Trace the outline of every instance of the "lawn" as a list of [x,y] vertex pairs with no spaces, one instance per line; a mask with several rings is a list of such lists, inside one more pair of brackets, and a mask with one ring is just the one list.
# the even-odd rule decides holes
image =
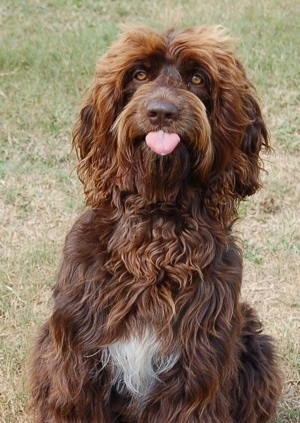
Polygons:
[[83,208],[82,189],[73,170],[77,160],[70,152],[72,126],[85,90],[93,75],[96,60],[120,31],[120,24],[147,24],[159,30],[175,25],[223,24],[237,40],[237,51],[258,91],[264,114],[272,135],[273,154],[267,157],[265,163],[264,188],[250,200],[244,203],[240,210],[241,220],[237,228],[244,243],[244,283],[243,296],[257,308],[267,331],[275,338],[285,375],[285,389],[276,423],[300,422],[300,223],[300,100],[299,89],[300,5],[293,0],[268,0],[257,2],[246,0],[214,0],[210,2],[195,0],[174,1],[100,0],[48,0],[2,0],[0,6],[0,263],[0,423],[30,422],[26,384],[27,360],[37,328],[51,312],[51,291],[59,264],[62,245],[66,233]]

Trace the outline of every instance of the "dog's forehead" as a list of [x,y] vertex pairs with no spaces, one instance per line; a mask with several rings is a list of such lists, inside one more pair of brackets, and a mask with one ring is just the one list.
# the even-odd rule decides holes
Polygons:
[[123,82],[128,80],[133,71],[142,67],[151,68],[155,73],[158,69],[162,69],[162,65],[173,66],[180,73],[201,69],[211,78],[217,81],[220,75],[227,74],[227,69],[231,68],[232,74],[239,73],[238,62],[232,48],[232,40],[222,27],[191,27],[179,30],[172,29],[164,32],[157,32],[147,27],[136,27],[125,30],[119,38],[97,62],[96,73],[102,84],[110,80],[112,84],[122,86]]
[[201,59],[201,57],[214,59],[218,60],[220,56],[232,55],[232,46],[233,42],[232,38],[228,36],[224,28],[220,27],[203,27],[190,27],[179,30],[172,29],[159,33],[147,27],[137,27],[131,28],[124,32],[116,43],[110,50],[116,58],[116,50],[118,53],[118,57],[127,57],[128,61],[132,63],[135,59],[143,59],[159,57],[170,63],[173,63],[179,60],[187,60],[188,57]]

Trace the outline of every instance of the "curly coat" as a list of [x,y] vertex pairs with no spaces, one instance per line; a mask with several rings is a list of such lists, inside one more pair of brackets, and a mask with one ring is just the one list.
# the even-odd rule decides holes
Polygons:
[[[274,416],[281,389],[280,374],[271,340],[263,334],[261,324],[250,306],[240,302],[242,271],[242,253],[232,232],[239,202],[260,188],[260,150],[270,151],[268,134],[253,87],[247,78],[243,67],[232,51],[232,41],[221,28],[191,28],[159,34],[145,27],[128,29],[98,62],[96,74],[75,126],[73,142],[79,157],[78,174],[84,185],[88,210],[74,225],[66,239],[61,267],[54,291],[54,310],[48,322],[41,328],[33,356],[31,387],[37,423],[114,423],[265,423]],[[156,152],[144,141],[151,132],[156,140],[159,134],[168,141],[176,134],[179,144],[168,154]]]

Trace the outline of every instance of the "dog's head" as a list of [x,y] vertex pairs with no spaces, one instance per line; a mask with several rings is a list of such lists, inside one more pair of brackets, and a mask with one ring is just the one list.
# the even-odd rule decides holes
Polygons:
[[182,201],[186,192],[200,192],[206,205],[217,215],[235,208],[238,201],[255,192],[260,187],[259,176],[260,164],[259,153],[262,147],[269,150],[268,135],[252,85],[247,78],[243,67],[232,52],[232,41],[221,28],[189,28],[176,32],[172,30],[160,35],[147,27],[128,29],[98,62],[96,75],[80,114],[74,130],[74,144],[80,159],[78,170],[80,179],[84,182],[88,204],[96,208],[103,199],[112,196],[115,190],[136,193],[149,202],[171,202]]

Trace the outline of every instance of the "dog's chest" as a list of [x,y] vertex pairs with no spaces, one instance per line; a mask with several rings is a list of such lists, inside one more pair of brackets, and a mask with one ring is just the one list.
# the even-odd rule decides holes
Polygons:
[[119,393],[127,391],[136,399],[140,401],[144,401],[153,389],[156,383],[158,383],[161,375],[171,369],[179,357],[174,354],[167,356],[162,356],[161,351],[161,343],[152,331],[147,329],[142,336],[132,336],[125,340],[118,341],[108,346],[107,351],[108,355],[108,359],[113,368],[114,376],[114,385]]

